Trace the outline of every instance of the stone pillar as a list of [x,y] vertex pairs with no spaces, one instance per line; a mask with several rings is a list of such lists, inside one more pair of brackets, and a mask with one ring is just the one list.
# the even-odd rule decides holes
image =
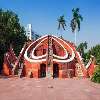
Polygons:
[[52,42],[52,37],[50,36],[48,36],[48,47],[47,54],[48,52],[47,57],[47,71],[46,76],[49,78],[53,78],[53,55]]

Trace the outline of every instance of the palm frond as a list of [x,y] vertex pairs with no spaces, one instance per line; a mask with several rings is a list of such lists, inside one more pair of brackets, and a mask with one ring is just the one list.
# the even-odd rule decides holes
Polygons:
[[65,30],[65,25],[63,24],[61,24],[63,29]]
[[77,23],[78,31],[80,31],[80,20],[78,18]]
[[66,22],[64,16],[65,15],[63,15],[59,17],[58,20],[59,26],[58,24],[58,29],[60,29],[62,25],[62,27],[65,31]]
[[79,11],[79,7],[78,9],[77,7],[75,11],[78,13]]
[[73,7],[72,12],[74,12],[75,11]]
[[83,21],[83,17],[79,14],[79,8],[74,9],[73,7],[72,11],[73,15],[73,19],[71,20],[71,24],[72,32],[74,32],[77,27],[79,32],[80,30],[80,22]]
[[70,26],[72,30],[72,32],[74,32],[76,28],[76,21],[77,20],[73,19],[72,18]]
[[79,16],[78,16],[81,21],[83,21],[83,17],[79,14]]

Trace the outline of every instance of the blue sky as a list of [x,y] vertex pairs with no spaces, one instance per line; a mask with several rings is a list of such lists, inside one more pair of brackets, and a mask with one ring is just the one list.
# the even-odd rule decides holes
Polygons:
[[70,25],[70,21],[72,17],[72,11],[71,13],[72,8],[80,7],[80,13],[83,17],[84,19],[82,23],[81,24],[81,29],[79,33],[77,33],[77,44],[79,44],[81,42],[87,41],[88,43],[88,45],[89,49],[92,45],[93,46],[97,44],[100,44],[100,30],[99,32],[100,26],[100,0],[0,0],[0,8],[12,10],[13,11],[19,15],[20,21],[23,26],[25,26],[29,23],[31,23],[34,31],[35,31],[38,33],[43,35],[51,33],[52,34],[57,35],[60,31],[57,30],[58,25],[57,20],[57,19],[59,16],[64,14],[66,19],[67,25],[66,31],[63,31],[63,36],[65,39],[73,42],[74,40],[74,35],[71,31]]

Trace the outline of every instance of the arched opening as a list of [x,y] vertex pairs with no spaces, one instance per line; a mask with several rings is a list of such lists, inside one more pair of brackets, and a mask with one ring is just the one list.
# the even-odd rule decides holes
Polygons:
[[46,77],[46,64],[40,64],[40,76],[41,78]]
[[55,78],[59,77],[59,69],[58,64],[53,64],[53,78]]

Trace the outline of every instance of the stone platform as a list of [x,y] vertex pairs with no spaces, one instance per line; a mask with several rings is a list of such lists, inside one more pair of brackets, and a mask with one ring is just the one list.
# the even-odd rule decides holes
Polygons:
[[14,77],[16,78],[0,78],[0,100],[100,100],[100,84],[96,84],[89,81],[89,79],[80,79],[76,78],[70,79],[51,79],[45,78],[40,79],[26,78],[20,78]]

